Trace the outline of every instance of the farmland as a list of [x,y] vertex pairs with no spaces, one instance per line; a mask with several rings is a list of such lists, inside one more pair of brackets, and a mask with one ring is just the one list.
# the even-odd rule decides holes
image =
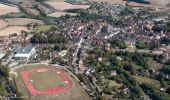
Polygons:
[[5,19],[0,19],[0,36],[8,36],[13,33],[18,33],[16,34],[20,35],[22,30],[29,31],[26,26],[27,24],[32,23],[36,23],[40,25],[43,24],[43,21],[34,19],[24,18],[7,18]]
[[88,1],[101,2],[105,2],[113,4],[125,4],[126,2],[127,1],[119,0],[90,0]]
[[6,18],[8,19],[3,19],[9,24],[7,25],[16,26],[24,26],[30,23],[44,24],[43,23],[41,20],[32,19],[26,18]]
[[8,26],[8,23],[5,21],[1,19],[0,20],[0,29],[4,28],[4,27]]
[[5,28],[0,30],[0,36],[8,36],[14,33],[18,33],[16,34],[20,35],[22,30],[28,31],[28,29],[26,27],[22,26],[10,26]]
[[20,12],[18,8],[19,7],[17,7],[13,5],[9,5],[1,4],[0,2],[0,15],[5,15],[9,13],[16,13]]
[[65,2],[59,2],[51,1],[47,1],[46,3],[51,6],[57,10],[63,11],[69,9],[86,9],[90,7],[90,5],[75,5]]
[[56,13],[48,14],[48,16],[54,17],[58,17],[65,16],[67,13],[67,15],[76,16],[77,14],[78,13],[73,13],[61,12],[54,12]]
[[159,5],[164,6],[170,3],[170,0],[146,0],[148,1],[152,4],[155,5]]
[[[25,12],[29,15],[34,16],[39,15],[40,13],[49,14],[47,13],[52,13],[53,12],[51,8],[50,8],[45,5],[44,5],[41,3],[35,0],[6,0],[12,3],[16,4]],[[35,6],[36,4],[36,8]]]
[[69,2],[73,2],[71,1],[76,2],[84,2],[86,0],[47,0],[49,1],[62,2],[66,1]]

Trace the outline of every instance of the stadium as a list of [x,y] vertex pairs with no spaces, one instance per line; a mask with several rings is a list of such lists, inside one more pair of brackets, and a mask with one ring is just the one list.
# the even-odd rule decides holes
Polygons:
[[16,80],[17,81],[16,84],[19,91],[21,93],[26,97],[29,97],[25,99],[28,100],[59,100],[63,99],[68,100],[84,100],[85,97],[88,100],[89,100],[89,96],[88,95],[82,87],[72,75],[67,71],[60,67],[56,66],[52,66],[41,64],[36,64],[34,65],[24,66],[24,67],[17,69],[14,71],[18,73]]

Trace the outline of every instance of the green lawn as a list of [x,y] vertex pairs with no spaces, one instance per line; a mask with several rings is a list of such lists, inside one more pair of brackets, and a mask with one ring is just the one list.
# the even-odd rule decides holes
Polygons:
[[30,72],[29,76],[31,81],[32,80],[34,81],[32,83],[35,88],[35,89],[40,90],[45,90],[49,88],[53,88],[59,86],[64,83],[64,82],[58,74],[54,71],[40,72],[39,72],[33,71],[35,72]]

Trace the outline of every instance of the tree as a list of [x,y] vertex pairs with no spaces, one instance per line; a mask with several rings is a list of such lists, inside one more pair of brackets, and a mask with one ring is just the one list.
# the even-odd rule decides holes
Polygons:
[[142,95],[142,89],[138,86],[134,86],[133,90],[132,88],[133,93],[137,94],[136,95],[136,97],[140,98]]
[[143,57],[140,53],[136,52],[135,52],[132,57],[132,61],[137,62],[138,65],[141,66],[143,66],[146,70],[148,67],[148,66],[145,61]]
[[54,47],[54,50],[59,51],[63,48],[58,44],[57,43]]
[[150,96],[153,100],[169,100],[170,98],[170,97],[167,93],[163,92],[161,92],[155,89],[156,88],[148,84],[142,84],[141,86],[145,93]]
[[163,29],[163,27],[158,25],[154,25],[152,28],[153,31],[156,32],[161,32]]
[[168,65],[166,66],[165,66],[160,70],[165,74],[170,74],[170,66]]
[[146,43],[138,42],[136,44],[136,48],[139,49],[144,49],[148,48],[148,44],[145,42]]
[[4,77],[8,77],[9,75],[9,71],[10,71],[8,67],[3,65],[0,65],[0,75]]
[[170,87],[168,87],[166,91],[169,95],[170,93]]

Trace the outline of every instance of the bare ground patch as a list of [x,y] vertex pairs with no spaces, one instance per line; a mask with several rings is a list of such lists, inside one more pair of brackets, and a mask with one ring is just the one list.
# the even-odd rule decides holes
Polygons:
[[16,13],[20,12],[18,8],[19,7],[13,6],[11,4],[11,6],[3,4],[0,3],[0,15],[4,15],[10,13]]

